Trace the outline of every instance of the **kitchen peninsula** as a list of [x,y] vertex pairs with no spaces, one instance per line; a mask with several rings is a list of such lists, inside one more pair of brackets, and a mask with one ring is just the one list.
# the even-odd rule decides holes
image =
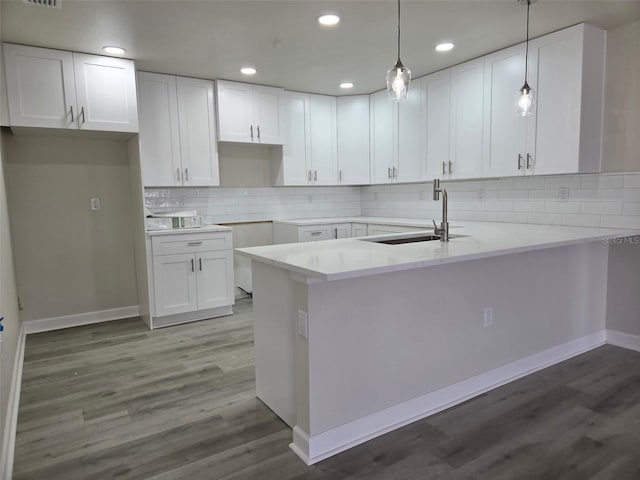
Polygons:
[[[239,253],[252,259],[255,321],[256,395],[293,428],[292,449],[309,465],[367,440],[444,409],[510,381],[606,343],[607,293],[611,286],[606,275],[611,242],[638,241],[640,231],[593,228],[494,223],[456,222],[455,237],[449,242],[432,241],[391,245],[374,242],[379,236],[237,249]],[[409,234],[384,235],[384,238],[405,237]]]

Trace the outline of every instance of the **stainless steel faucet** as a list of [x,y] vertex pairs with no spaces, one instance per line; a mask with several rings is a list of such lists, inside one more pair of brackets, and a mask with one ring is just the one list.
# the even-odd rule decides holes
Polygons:
[[434,219],[433,221],[434,225],[434,234],[440,236],[440,240],[444,242],[449,242],[448,203],[448,198],[446,189],[440,187],[440,179],[434,179],[433,188],[433,197],[434,201],[438,201],[440,198],[440,193],[442,193],[442,220],[439,229]]

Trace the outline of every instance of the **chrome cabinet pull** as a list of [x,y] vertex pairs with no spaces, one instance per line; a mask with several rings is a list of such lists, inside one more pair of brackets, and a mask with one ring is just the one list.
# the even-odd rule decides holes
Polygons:
[[322,232],[320,231],[313,231],[315,232],[311,232],[312,237],[313,236],[317,236],[322,234]]
[[446,173],[446,162],[443,161],[442,164],[442,174],[445,175]]
[[522,161],[523,157],[522,154],[518,154],[517,161],[518,170],[522,169]]
[[192,257],[191,262],[191,271],[194,272],[195,272],[195,269],[194,260]]
[[253,130],[253,125],[251,125],[250,128],[250,134],[252,141],[254,137]]
[[451,174],[452,174],[452,161],[449,161],[448,164],[448,173]]
[[203,270],[202,265],[202,258],[199,258],[199,270],[201,271]]
[[82,117],[82,123],[83,125],[86,121],[85,117],[85,113],[84,106],[82,106],[81,109],[81,111],[78,117],[78,122],[81,115]]
[[258,124],[257,129],[257,137],[259,141],[260,139],[260,127]]
[[73,106],[70,106],[71,123],[74,123],[74,117]]
[[393,178],[397,178],[397,171],[398,171],[396,167],[393,167]]
[[339,181],[342,182],[342,170],[339,170]]
[[176,169],[177,175],[177,181],[181,182],[181,173],[179,168]]
[[197,241],[193,242],[188,242],[187,245],[190,246],[198,246],[202,244],[204,242],[200,241]]
[[189,179],[188,168],[185,168],[185,181],[189,181]]
[[532,167],[533,162],[531,161],[533,160],[531,155],[528,153],[527,152],[526,159],[526,165],[527,169],[531,169]]
[[316,169],[314,172],[314,181],[317,181],[318,179],[318,174]]
[[312,172],[310,169],[308,172],[308,181],[311,182],[312,180]]
[[390,166],[388,169],[388,177],[389,179],[392,178],[392,170]]

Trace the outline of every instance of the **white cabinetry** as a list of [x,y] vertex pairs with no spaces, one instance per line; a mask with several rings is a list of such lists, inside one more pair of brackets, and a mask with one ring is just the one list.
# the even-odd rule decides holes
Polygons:
[[211,233],[197,233],[154,235],[151,240],[151,247],[153,259],[153,280],[152,299],[154,310],[152,317],[153,326],[161,326],[229,314],[234,301],[233,270],[233,256],[231,232],[213,232]]
[[370,95],[370,155],[371,183],[389,183],[393,181],[397,168],[398,152],[397,148],[398,136],[398,113],[397,104],[389,99],[386,89]]
[[447,69],[424,77],[426,105],[426,164],[422,179],[428,180],[434,178],[440,178],[446,174],[449,160],[450,124],[450,106],[451,70]]
[[140,153],[144,186],[219,186],[218,152],[215,137],[214,95],[212,81],[143,72],[138,72],[138,82],[140,113]]
[[338,183],[337,168],[336,113],[336,98],[322,95],[314,95],[295,92],[285,92],[282,97],[282,112],[284,135],[284,143],[282,149],[282,159],[273,173],[273,184],[278,185],[334,185]]
[[216,81],[218,117],[218,140],[226,142],[260,143],[277,145],[282,143],[280,117],[280,99],[283,89],[225,81]]
[[4,52],[10,123],[13,127],[28,127],[59,128],[121,132],[138,132],[138,122],[134,63],[129,60],[10,44],[3,44]]
[[484,57],[451,68],[451,109],[450,152],[449,162],[446,166],[446,173],[442,178],[475,178],[481,176],[482,170],[483,123],[484,119],[483,107],[484,83]]
[[351,223],[333,223],[309,225],[298,225],[290,223],[273,222],[273,236],[274,244],[293,243],[326,240],[344,238],[350,238],[352,235],[352,227]]
[[337,129],[338,183],[345,185],[370,184],[369,149],[369,95],[364,95],[337,97]]

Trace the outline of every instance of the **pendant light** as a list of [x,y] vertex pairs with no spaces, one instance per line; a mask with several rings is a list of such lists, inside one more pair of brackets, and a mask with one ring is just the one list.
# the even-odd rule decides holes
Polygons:
[[403,65],[400,59],[400,0],[397,1],[398,18],[397,29],[398,33],[397,38],[397,47],[398,55],[396,65],[387,71],[386,79],[388,94],[390,99],[394,101],[404,101],[407,97],[411,76],[410,70]]
[[525,75],[524,84],[518,92],[518,114],[521,116],[528,116],[533,113],[534,103],[534,90],[529,85],[527,81],[528,69],[529,36],[529,15],[531,0],[519,0],[521,4],[526,1],[527,9],[526,34],[526,43],[525,66]]

